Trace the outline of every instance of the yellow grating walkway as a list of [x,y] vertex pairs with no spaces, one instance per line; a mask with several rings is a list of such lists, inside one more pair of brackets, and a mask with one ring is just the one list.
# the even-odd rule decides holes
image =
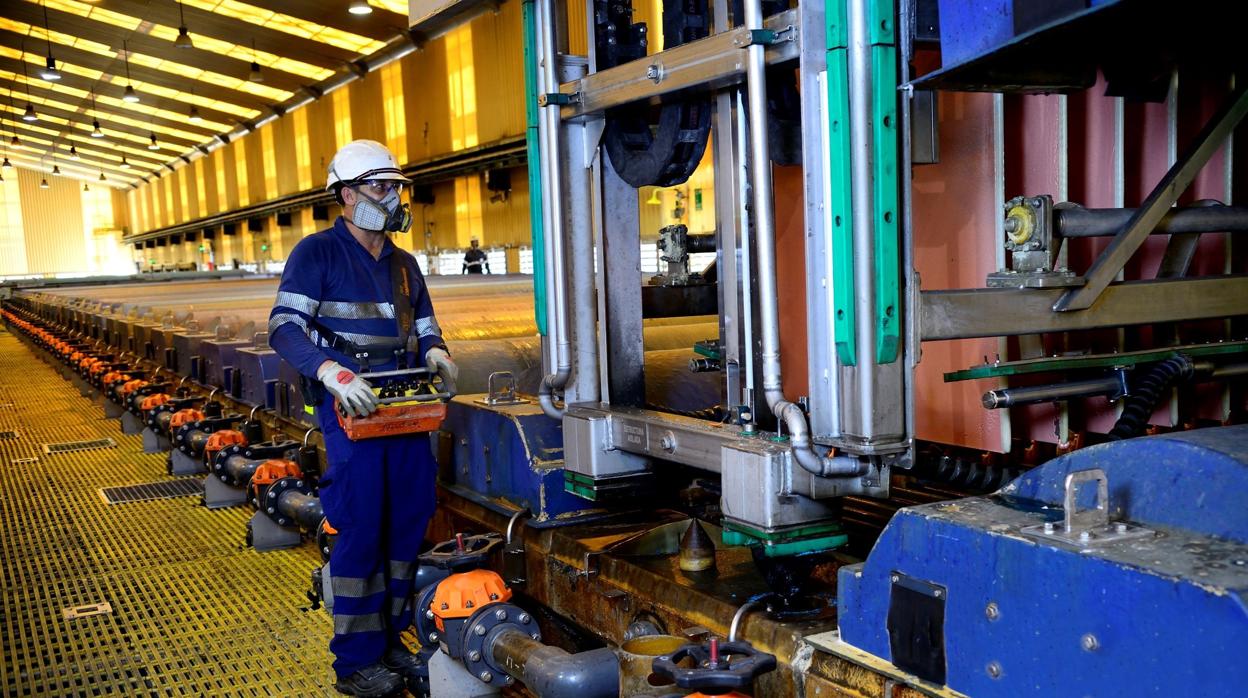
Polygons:
[[[244,547],[247,508],[207,511],[196,496],[112,505],[104,504],[99,488],[168,480],[163,455],[143,455],[139,437],[121,435],[118,421],[105,419],[101,410],[15,338],[0,330],[0,432],[14,430],[16,437],[0,439],[0,626],[4,660],[0,668],[0,696],[317,696],[333,694],[328,641],[333,627],[325,610],[309,611],[304,594],[318,558],[314,546],[261,554]],[[42,443],[115,438],[117,447],[45,456]],[[62,615],[65,608],[110,603],[112,612],[68,620]]]

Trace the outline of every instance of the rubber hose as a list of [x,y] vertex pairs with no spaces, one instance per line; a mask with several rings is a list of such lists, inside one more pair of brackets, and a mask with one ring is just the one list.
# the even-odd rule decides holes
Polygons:
[[1114,441],[1137,437],[1143,433],[1150,417],[1157,407],[1166,391],[1177,382],[1189,380],[1194,372],[1194,367],[1190,359],[1183,355],[1176,355],[1156,365],[1142,378],[1137,386],[1124,401],[1124,408],[1119,418],[1107,436],[1110,441]]

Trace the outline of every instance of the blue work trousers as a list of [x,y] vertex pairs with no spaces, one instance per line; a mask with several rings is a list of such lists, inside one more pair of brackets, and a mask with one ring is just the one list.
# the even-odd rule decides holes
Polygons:
[[387,647],[397,643],[400,632],[412,624],[411,597],[419,550],[434,509],[436,468],[427,434],[384,437],[352,441],[344,434],[333,412],[331,396],[316,411],[324,439],[328,467],[320,483],[320,495],[328,522],[338,533],[329,561],[334,600],[334,636],[330,643],[336,673],[343,677],[380,660]]

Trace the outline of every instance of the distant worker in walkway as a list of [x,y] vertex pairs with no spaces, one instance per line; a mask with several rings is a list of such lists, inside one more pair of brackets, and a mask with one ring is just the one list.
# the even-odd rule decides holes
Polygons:
[[462,273],[467,274],[491,274],[486,253],[479,248],[479,238],[473,237],[470,242],[470,249],[465,253],[463,265]]
[[329,165],[327,186],[343,209],[331,228],[303,239],[290,251],[269,321],[270,345],[302,374],[305,400],[315,408],[329,464],[319,484],[326,519],[339,532],[328,563],[334,602],[334,636],[330,642],[338,692],[358,696],[386,696],[402,690],[405,679],[413,686],[424,665],[400,643],[399,634],[412,623],[411,597],[419,549],[435,505],[435,467],[427,434],[348,440],[334,414],[335,400],[347,414],[364,417],[377,409],[379,399],[366,379],[368,373],[412,366],[417,358],[452,387],[458,372],[441,337],[425,282],[414,257],[396,246],[387,233],[407,232],[412,218],[401,197],[408,181],[386,147],[372,140],[358,140],[341,147]]

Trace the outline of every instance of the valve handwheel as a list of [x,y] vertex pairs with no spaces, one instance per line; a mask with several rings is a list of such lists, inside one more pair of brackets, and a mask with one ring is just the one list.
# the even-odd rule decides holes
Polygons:
[[[746,641],[722,642],[713,637],[707,644],[688,644],[668,655],[657,657],[652,666],[654,673],[672,681],[680,688],[698,690],[713,695],[751,688],[756,677],[776,668],[776,660],[773,655],[759,651]],[[691,659],[695,664],[691,667],[678,666],[686,659]]]

